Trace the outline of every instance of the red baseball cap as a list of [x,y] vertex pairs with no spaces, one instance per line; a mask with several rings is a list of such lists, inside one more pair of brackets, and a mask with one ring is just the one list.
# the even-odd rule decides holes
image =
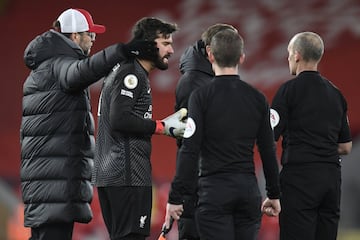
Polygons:
[[60,22],[60,26],[61,30],[62,33],[66,33],[85,32],[85,31],[92,32],[99,34],[100,33],[104,33],[106,29],[103,25],[94,24],[92,17],[89,12],[83,9],[67,9],[59,16],[57,20]]

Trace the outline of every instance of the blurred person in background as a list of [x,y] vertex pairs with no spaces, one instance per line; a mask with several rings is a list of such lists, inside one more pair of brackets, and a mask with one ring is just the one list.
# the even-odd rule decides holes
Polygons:
[[352,147],[352,141],[347,114],[347,102],[340,90],[321,74],[317,69],[324,52],[324,42],[318,34],[311,32],[302,32],[293,36],[288,45],[288,60],[290,73],[296,77],[281,85],[272,102],[271,116],[274,129],[274,133],[276,142],[282,135],[282,157],[281,162],[283,167],[280,175],[282,212],[279,217],[281,240],[321,240],[336,240],[340,215],[341,179],[341,159],[340,155],[349,154]]
[[93,189],[90,183],[95,145],[94,138],[94,123],[90,105],[89,86],[108,74],[115,64],[125,58],[130,58],[134,55],[151,54],[155,53],[157,49],[152,42],[134,42],[126,44],[115,44],[106,48],[90,57],[91,48],[95,41],[96,34],[105,33],[105,26],[94,24],[92,17],[89,12],[83,9],[66,9],[55,21],[52,29],[34,38],[25,49],[24,58],[25,64],[31,71],[23,86],[22,119],[20,131],[21,155],[21,170],[20,170],[22,197],[24,204],[24,226],[31,228],[31,240],[71,240],[75,222],[88,223],[92,218],[92,213],[90,205],[93,195]]

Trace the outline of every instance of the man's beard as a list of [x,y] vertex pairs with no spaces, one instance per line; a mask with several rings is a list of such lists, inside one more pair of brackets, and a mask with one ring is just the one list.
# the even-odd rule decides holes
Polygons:
[[[168,63],[164,63],[163,58],[160,58],[160,57],[156,59],[154,63],[155,67],[161,70],[165,70],[168,69]],[[164,58],[167,57],[165,58],[169,58],[169,56],[164,56]]]

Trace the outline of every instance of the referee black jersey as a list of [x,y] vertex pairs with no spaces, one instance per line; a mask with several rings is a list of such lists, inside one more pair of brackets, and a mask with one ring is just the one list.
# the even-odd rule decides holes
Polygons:
[[101,94],[98,109],[98,120],[99,124],[96,142],[96,146],[92,181],[97,187],[112,186],[151,186],[151,165],[150,161],[151,149],[151,137],[155,130],[156,123],[152,119],[152,103],[151,90],[147,73],[135,59],[132,63],[124,63],[115,67],[112,72],[105,80]]
[[297,77],[283,84],[279,89],[272,102],[272,108],[275,112],[272,116],[277,124],[274,129],[275,140],[277,141],[282,134],[283,138],[283,144],[282,165],[291,164],[317,162],[339,163],[338,144],[351,141],[351,137],[349,125],[347,117],[347,104],[345,99],[339,90],[329,81],[323,77],[316,71],[305,71],[300,73]]
[[[279,198],[278,168],[272,131],[269,118],[269,106],[264,95],[254,88],[240,79],[238,75],[216,76],[212,82],[194,91],[189,98],[188,118],[182,146],[179,152],[177,170],[169,197],[169,202],[174,204],[181,203],[181,195],[190,194],[195,191],[196,186],[194,184],[197,172],[200,177],[214,175],[220,173],[249,173],[255,175],[254,156],[254,145],[257,144],[260,152],[265,174],[268,194],[272,198]],[[200,156],[199,169],[197,167]]]

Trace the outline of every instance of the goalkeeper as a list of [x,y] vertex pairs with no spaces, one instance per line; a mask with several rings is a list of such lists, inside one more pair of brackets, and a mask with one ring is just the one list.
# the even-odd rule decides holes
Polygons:
[[151,150],[151,138],[153,134],[163,134],[177,138],[182,137],[185,127],[185,123],[181,121],[186,114],[186,109],[181,109],[174,114],[162,120],[152,121],[152,100],[150,84],[148,77],[150,71],[156,68],[163,70],[168,69],[168,59],[174,52],[172,45],[172,33],[177,30],[177,25],[164,22],[156,18],[143,18],[137,22],[133,29],[133,42],[154,41],[159,51],[155,54],[140,54],[114,67],[113,71],[106,77],[101,94],[98,108],[99,126],[96,144],[94,167],[92,182],[97,187],[103,218],[111,239],[121,239],[144,240],[150,233],[152,198],[151,164],[150,160]]

